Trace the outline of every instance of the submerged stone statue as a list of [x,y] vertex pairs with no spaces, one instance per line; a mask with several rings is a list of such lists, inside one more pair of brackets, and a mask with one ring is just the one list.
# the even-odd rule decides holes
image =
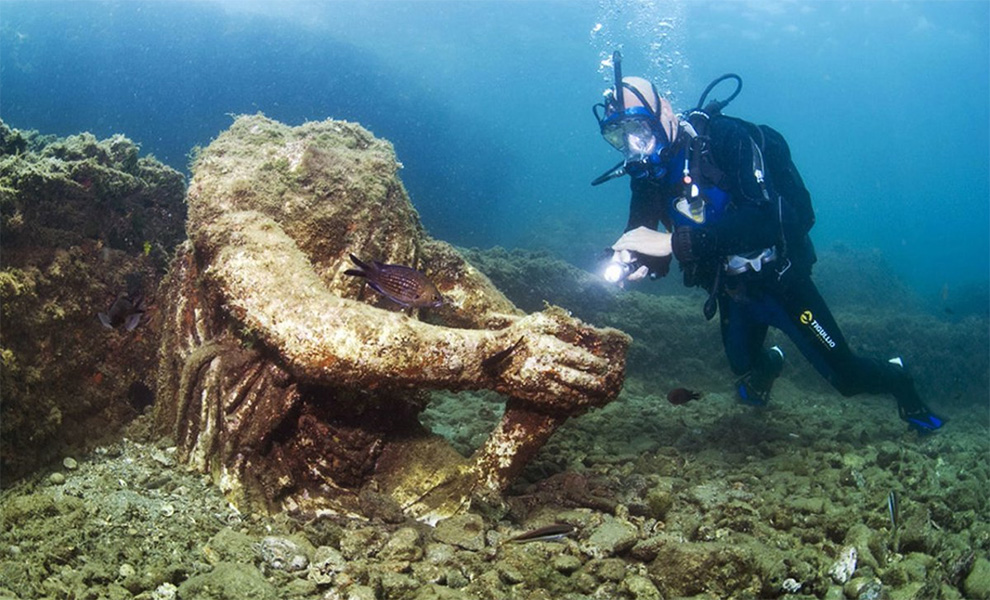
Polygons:
[[[188,242],[178,251],[162,291],[162,341],[155,423],[160,432],[174,437],[182,461],[209,474],[237,506],[256,510],[367,515],[380,503],[430,522],[465,509],[473,497],[496,498],[566,418],[615,399],[622,384],[628,336],[616,330],[591,328],[556,308],[525,316],[449,245],[427,236],[396,174],[398,167],[391,145],[352,123],[328,121],[292,128],[259,116],[242,117],[196,157],[188,198]],[[496,391],[508,396],[504,416],[483,446],[470,458],[463,457],[417,422],[431,389]],[[413,267],[426,273],[444,299],[443,305],[415,311],[398,306],[345,271],[354,267],[350,256]]]

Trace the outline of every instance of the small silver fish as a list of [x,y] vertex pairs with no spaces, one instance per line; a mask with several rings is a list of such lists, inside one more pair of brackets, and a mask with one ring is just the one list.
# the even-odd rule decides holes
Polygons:
[[892,527],[892,531],[896,531],[899,521],[899,496],[895,490],[891,490],[888,495],[888,507],[889,515]]
[[558,541],[568,536],[573,534],[577,531],[577,527],[564,523],[557,523],[528,531],[509,539],[508,543],[525,543],[537,541]]
[[138,325],[146,310],[143,294],[120,293],[106,312],[99,312],[97,316],[103,325],[108,328],[115,329],[123,326],[126,331],[133,331]]
[[393,301],[403,306],[416,308],[437,307],[443,305],[443,298],[432,281],[424,274],[417,270],[406,266],[380,263],[374,260],[370,266],[353,255],[349,257],[359,269],[348,269],[343,274],[365,278],[370,286],[375,290]]

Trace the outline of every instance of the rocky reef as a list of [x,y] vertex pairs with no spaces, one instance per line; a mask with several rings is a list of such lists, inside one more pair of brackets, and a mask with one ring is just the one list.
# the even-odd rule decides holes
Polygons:
[[[564,420],[615,399],[622,385],[628,337],[617,330],[592,328],[556,308],[526,316],[450,246],[426,235],[401,183],[392,146],[352,123],[329,121],[292,128],[259,116],[243,116],[196,157],[188,198],[190,240],[178,252],[163,290],[164,318],[155,420],[157,432],[175,438],[180,460],[211,476],[241,509],[375,516],[405,514],[431,521],[456,514],[477,498],[493,503]],[[508,397],[505,411],[482,448],[470,458],[459,456],[443,439],[420,427],[418,418],[430,389],[461,390],[492,389]],[[409,312],[346,271],[355,265],[351,255],[424,271],[445,299],[442,305]]]
[[[151,157],[140,157],[138,145],[120,135],[102,141],[87,133],[62,139],[11,129],[0,121],[0,247],[3,257],[0,284],[3,326],[0,335],[2,406],[0,410],[0,464],[6,484],[51,459],[67,446],[79,448],[111,433],[152,403],[158,340],[154,322],[155,293],[173,247],[183,238],[185,177]],[[120,294],[142,295],[148,310],[141,325],[133,331],[103,328],[96,313],[107,310]]]

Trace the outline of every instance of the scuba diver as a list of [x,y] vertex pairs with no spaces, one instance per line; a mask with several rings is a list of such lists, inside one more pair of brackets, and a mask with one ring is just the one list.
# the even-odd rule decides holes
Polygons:
[[[900,357],[886,361],[859,357],[852,352],[810,276],[816,257],[809,233],[815,221],[809,193],[791,159],[789,147],[778,131],[721,114],[721,110],[742,90],[740,77],[731,73],[711,82],[694,109],[679,117],[650,81],[637,77],[621,77],[621,54],[613,53],[614,86],[606,90],[603,102],[592,107],[604,139],[625,156],[621,162],[592,182],[592,186],[629,174],[632,196],[626,233],[615,242],[604,278],[614,283],[666,276],[673,255],[679,262],[686,287],[699,286],[710,293],[703,310],[709,320],[719,312],[722,341],[731,368],[738,378],[735,386],[740,402],[761,407],[769,402],[771,387],[783,368],[784,356],[780,347],[763,347],[770,326],[786,334],[818,372],[845,397],[863,393],[891,393],[896,400],[900,417],[921,434],[938,430],[944,423],[920,398]],[[735,80],[736,88],[727,100],[703,104],[713,88],[724,80]]]

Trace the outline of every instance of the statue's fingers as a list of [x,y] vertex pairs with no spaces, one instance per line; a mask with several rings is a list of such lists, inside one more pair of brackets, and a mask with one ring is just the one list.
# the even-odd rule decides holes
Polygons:
[[561,353],[558,362],[564,366],[574,370],[594,374],[604,374],[608,369],[608,361],[582,348],[568,345],[567,350]]
[[554,375],[555,383],[572,393],[577,392],[582,395],[591,396],[598,396],[605,392],[606,384],[605,379],[600,375],[592,374],[579,369],[561,368],[556,371]]

